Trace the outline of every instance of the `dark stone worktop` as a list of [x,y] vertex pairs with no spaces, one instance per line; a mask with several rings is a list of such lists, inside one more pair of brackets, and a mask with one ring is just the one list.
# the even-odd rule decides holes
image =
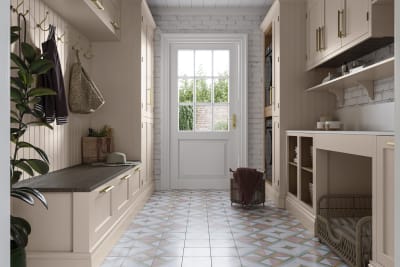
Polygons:
[[138,165],[128,166],[103,166],[79,165],[56,171],[19,182],[13,187],[24,187],[26,186],[37,189],[42,192],[88,192],[92,191],[116,177],[127,171],[140,165],[138,162]]

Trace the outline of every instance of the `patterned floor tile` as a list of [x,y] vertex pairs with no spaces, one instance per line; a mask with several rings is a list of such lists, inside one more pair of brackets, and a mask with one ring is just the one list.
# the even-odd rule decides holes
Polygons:
[[254,267],[262,266],[305,267],[325,267],[329,266],[340,267],[347,266],[328,247],[322,244],[295,219],[285,210],[279,209],[267,202],[265,207],[242,207],[238,205],[231,206],[228,191],[200,190],[196,191],[186,190],[156,191],[146,204],[129,225],[126,231],[105,259],[101,267],[163,267],[198,267],[233,267],[237,266]]

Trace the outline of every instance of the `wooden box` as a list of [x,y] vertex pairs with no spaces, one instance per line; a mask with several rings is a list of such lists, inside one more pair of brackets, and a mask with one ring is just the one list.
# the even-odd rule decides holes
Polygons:
[[113,144],[112,137],[82,137],[82,162],[85,163],[89,163],[105,161],[107,154],[113,151]]

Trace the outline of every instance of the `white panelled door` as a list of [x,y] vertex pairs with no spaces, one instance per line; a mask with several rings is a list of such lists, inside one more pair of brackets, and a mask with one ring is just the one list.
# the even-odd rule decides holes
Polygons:
[[188,44],[175,44],[171,46],[170,55],[170,151],[170,187],[174,189],[229,189],[229,168],[235,168],[240,165],[241,141],[241,135],[242,119],[239,87],[238,49],[236,45],[228,43],[192,43]]

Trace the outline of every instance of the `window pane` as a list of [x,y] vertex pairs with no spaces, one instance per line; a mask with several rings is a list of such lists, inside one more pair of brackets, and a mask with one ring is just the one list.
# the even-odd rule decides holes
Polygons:
[[199,77],[204,76],[211,76],[212,64],[212,51],[208,50],[196,50],[195,53],[195,75]]
[[227,131],[229,127],[228,128],[229,118],[229,105],[216,105],[212,108],[214,109],[213,119],[214,131]]
[[187,76],[189,77],[193,77],[194,75],[194,51],[192,50],[179,50],[178,53],[178,76],[181,77]]
[[193,106],[191,105],[183,105],[179,106],[179,130],[182,131],[192,131],[193,129]]
[[229,74],[229,62],[230,64],[229,57],[229,50],[216,50],[214,51],[213,64],[213,76],[228,76]]
[[193,101],[193,92],[194,80],[192,79],[181,79],[178,81],[179,93],[179,103],[192,103]]
[[214,102],[217,103],[228,103],[229,101],[229,82],[228,78],[227,78],[222,77],[218,79],[214,79]]
[[210,105],[197,105],[196,108],[196,126],[195,130],[198,131],[211,131],[212,129],[212,106]]
[[200,80],[196,80],[196,102],[199,103],[211,103],[211,91],[212,83],[211,79],[198,79]]

